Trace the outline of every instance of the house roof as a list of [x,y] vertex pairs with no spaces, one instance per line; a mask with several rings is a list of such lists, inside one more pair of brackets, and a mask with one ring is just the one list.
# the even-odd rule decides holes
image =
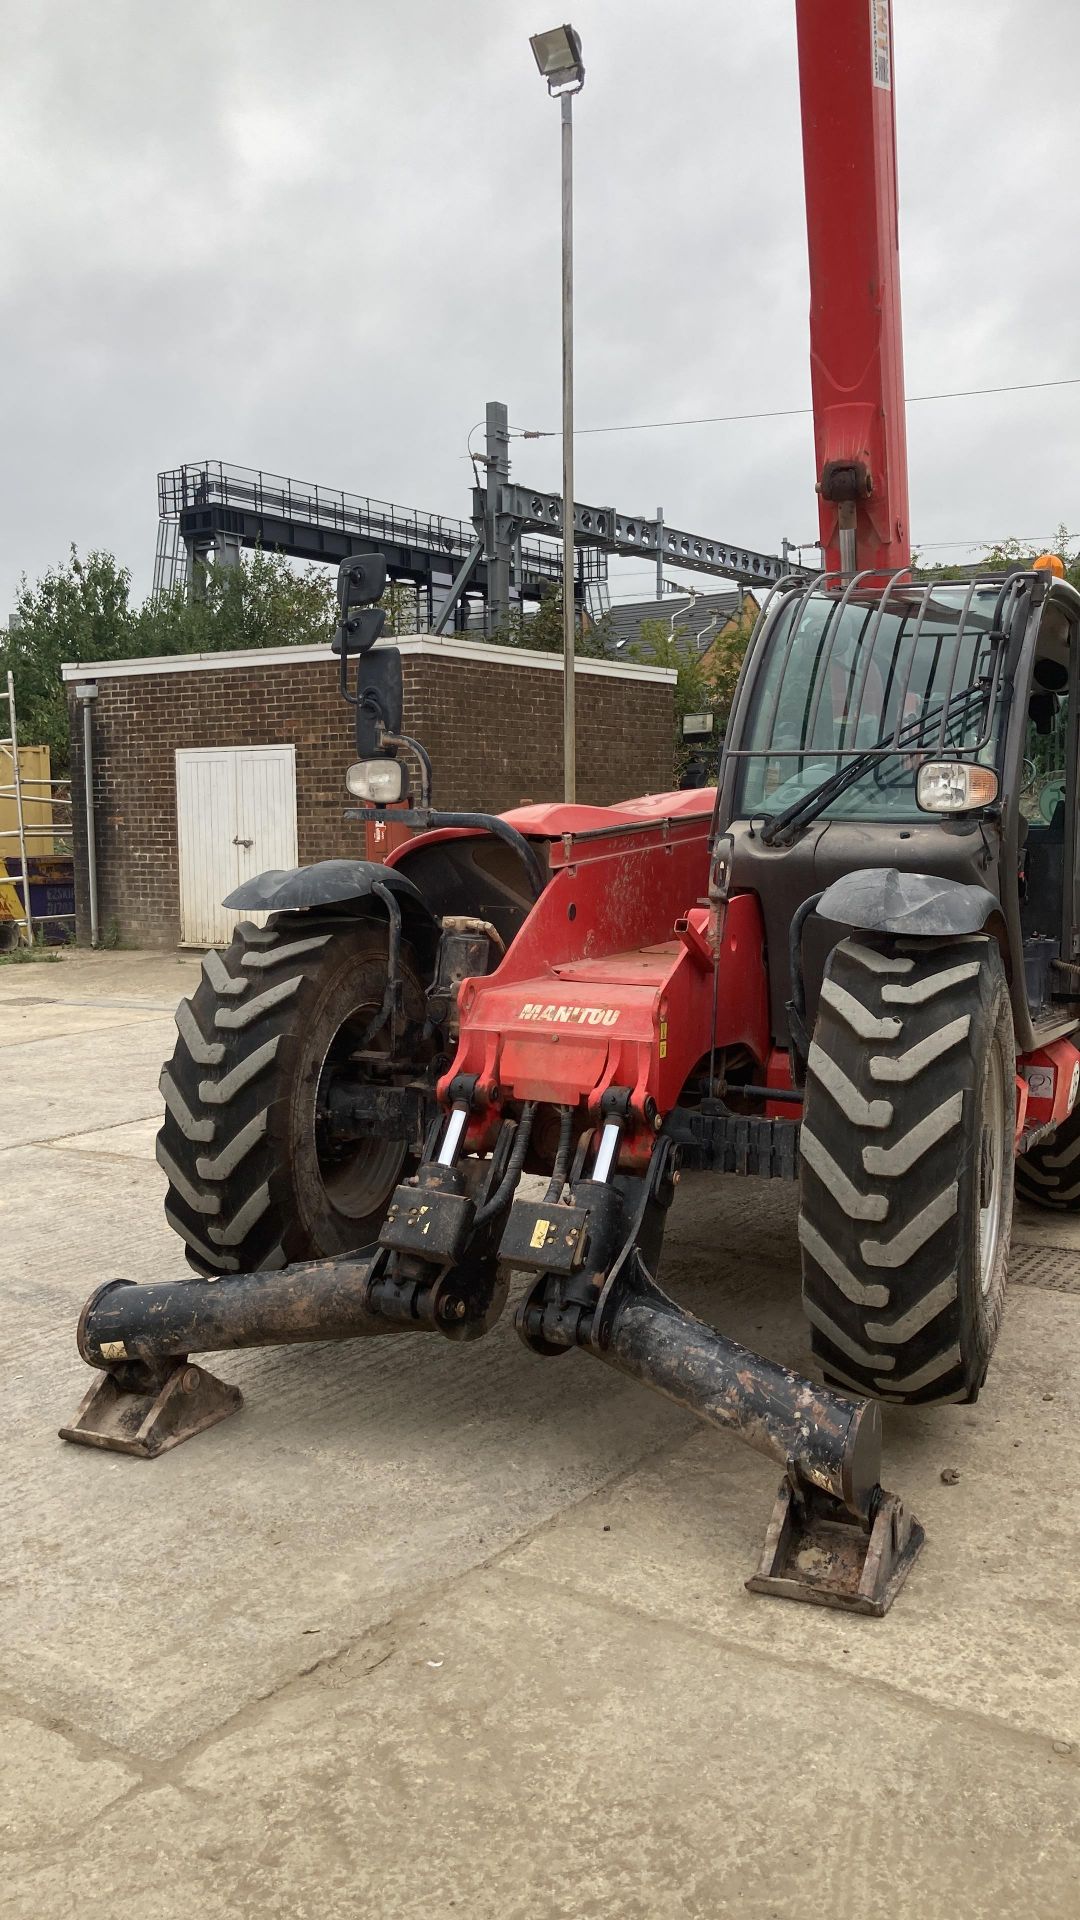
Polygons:
[[746,590],[734,586],[711,593],[700,594],[691,602],[688,593],[666,596],[662,599],[614,604],[604,622],[608,652],[613,659],[633,658],[633,648],[641,648],[643,657],[648,657],[648,646],[641,639],[641,624],[651,621],[661,622],[667,632],[675,615],[673,640],[676,647],[682,654],[700,654],[707,650],[718,632],[743,605]]

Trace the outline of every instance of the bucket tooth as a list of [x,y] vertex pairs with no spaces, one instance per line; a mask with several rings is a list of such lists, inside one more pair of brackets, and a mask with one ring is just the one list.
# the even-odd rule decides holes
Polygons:
[[71,1424],[58,1430],[61,1438],[75,1443],[124,1453],[143,1458],[152,1458],[238,1411],[243,1403],[240,1390],[185,1359],[148,1387],[125,1388],[114,1373],[103,1373],[88,1390]]

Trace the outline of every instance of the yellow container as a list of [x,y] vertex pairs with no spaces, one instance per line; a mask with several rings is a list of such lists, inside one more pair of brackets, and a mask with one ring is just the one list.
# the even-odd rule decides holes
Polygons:
[[[27,856],[53,854],[56,850],[54,838],[50,748],[46,745],[19,747],[19,770],[22,787],[23,815]],[[18,820],[14,792],[14,770],[10,747],[0,747],[0,858],[19,855]]]

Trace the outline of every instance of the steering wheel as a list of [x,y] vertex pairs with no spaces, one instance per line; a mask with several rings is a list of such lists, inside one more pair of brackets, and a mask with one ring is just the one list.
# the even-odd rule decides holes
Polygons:
[[1066,783],[1066,773],[1062,769],[1046,776],[1040,791],[1038,801],[1038,810],[1041,817],[1048,826],[1051,822],[1058,806],[1065,799]]

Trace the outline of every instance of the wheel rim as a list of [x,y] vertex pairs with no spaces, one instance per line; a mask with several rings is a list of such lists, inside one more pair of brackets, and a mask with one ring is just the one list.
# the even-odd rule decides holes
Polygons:
[[1005,1181],[1004,1129],[1003,1124],[1005,1082],[999,1047],[992,1048],[984,1089],[979,1139],[979,1206],[980,1284],[984,1296],[990,1292],[1000,1243]]
[[[349,1219],[364,1219],[383,1206],[396,1184],[407,1155],[407,1142],[393,1138],[360,1137],[343,1149],[330,1150],[317,1118],[332,1082],[348,1066],[353,1053],[376,1011],[376,1003],[370,1000],[353,1009],[339,1025],[325,1051],[317,1079],[315,1099],[311,1119],[315,1160],[325,1196],[335,1211]],[[378,1035],[368,1046],[376,1051],[388,1052],[385,1035]]]

